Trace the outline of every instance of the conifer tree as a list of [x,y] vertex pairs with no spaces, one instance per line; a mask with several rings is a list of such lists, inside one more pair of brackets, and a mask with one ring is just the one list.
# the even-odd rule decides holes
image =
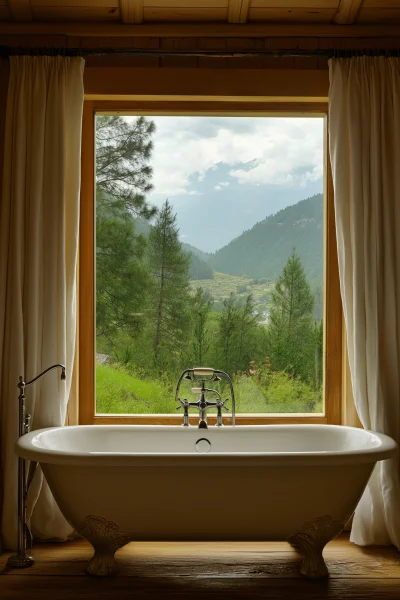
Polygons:
[[210,295],[205,292],[201,287],[198,287],[192,301],[192,320],[193,324],[192,341],[193,364],[199,366],[204,366],[210,349],[211,337],[207,327],[212,303],[212,299]]
[[294,249],[285,266],[272,294],[272,305],[270,313],[268,330],[269,350],[272,368],[275,371],[286,371],[307,381],[314,381],[315,365],[314,361],[315,341],[314,325],[312,316],[314,305],[314,298],[310,290],[300,258]]
[[129,339],[133,337],[144,323],[145,306],[149,287],[149,276],[145,269],[144,258],[146,243],[144,237],[136,234],[135,228],[134,215],[150,218],[156,211],[146,200],[146,195],[151,189],[152,170],[149,164],[152,150],[151,137],[155,128],[153,122],[143,117],[129,120],[119,116],[97,116],[96,121],[96,313],[97,335],[101,347],[107,346],[107,351],[112,351],[121,330],[127,332]]
[[232,292],[229,297],[223,300],[223,309],[219,316],[219,346],[222,365],[222,369],[227,372],[233,372],[234,368],[234,357],[235,341],[237,330],[238,312],[234,294]]
[[230,297],[224,300],[222,312],[219,315],[219,334],[220,360],[222,361],[223,369],[230,373],[234,373],[237,371],[247,371],[249,362],[255,358],[256,343],[258,322],[258,317],[255,311],[255,306],[252,294],[248,295],[243,303],[231,293]]
[[151,137],[155,130],[154,122],[144,117],[139,117],[129,120],[123,117],[114,115],[115,116],[96,116],[96,175],[97,209],[106,206],[110,209],[123,209],[148,219],[156,213],[155,208],[149,205],[145,195],[151,191],[152,168],[149,163],[153,148]]
[[144,258],[146,242],[143,236],[135,234],[134,220],[128,212],[118,216],[99,214],[96,220],[96,317],[97,337],[103,339],[102,346],[106,346],[107,351],[112,351],[118,332],[125,331],[131,339],[144,326],[145,310],[150,281],[148,271],[145,266]]
[[162,371],[172,364],[180,352],[184,350],[183,344],[189,330],[190,310],[189,272],[190,256],[182,250],[179,240],[179,232],[175,215],[170,204],[167,200],[160,211],[149,235],[149,258],[150,270],[154,279],[154,284],[152,292],[152,305],[151,312],[152,318],[153,364],[157,370]]
[[240,306],[238,311],[237,334],[237,346],[236,369],[243,371],[247,369],[250,362],[255,357],[255,334],[258,323],[258,316],[255,310],[255,305],[253,295],[249,294],[242,306]]

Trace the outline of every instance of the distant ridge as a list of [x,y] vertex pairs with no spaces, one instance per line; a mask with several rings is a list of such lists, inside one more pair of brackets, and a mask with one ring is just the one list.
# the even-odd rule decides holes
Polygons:
[[308,279],[311,284],[317,284],[322,281],[323,265],[323,197],[321,193],[283,209],[258,223],[209,257],[209,262],[215,271],[238,276],[257,277],[265,277],[274,281],[279,277],[290,253],[294,247],[301,258]]

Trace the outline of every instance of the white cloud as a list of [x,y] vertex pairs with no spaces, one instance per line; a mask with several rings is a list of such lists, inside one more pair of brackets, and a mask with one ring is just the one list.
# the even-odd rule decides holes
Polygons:
[[225,186],[226,187],[230,185],[230,182],[226,182],[220,182],[218,185],[214,186],[214,189],[218,191],[222,190]]
[[[308,118],[237,118],[229,117],[221,119],[204,117],[155,117],[156,131],[154,135],[154,149],[152,162],[154,191],[152,195],[152,201],[162,201],[168,197],[185,194],[197,194],[193,186],[204,180],[207,171],[215,170],[221,164],[228,168],[230,177],[239,184],[258,185],[273,184],[289,188],[306,186],[308,182],[318,181],[323,176],[323,130],[322,119]],[[214,189],[219,190],[229,185],[229,181],[218,182]]]

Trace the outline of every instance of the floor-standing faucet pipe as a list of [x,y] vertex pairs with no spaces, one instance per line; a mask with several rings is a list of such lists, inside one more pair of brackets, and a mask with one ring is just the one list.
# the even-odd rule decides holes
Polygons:
[[[26,481],[26,461],[20,457],[18,459],[18,545],[17,554],[10,556],[8,560],[8,566],[16,568],[25,568],[34,564],[34,558],[28,553],[27,544],[28,527],[26,521],[26,500],[29,487],[33,474],[30,478],[29,482]],[[19,424],[18,431],[20,437],[29,432],[31,415],[26,414],[25,399],[25,387],[29,386],[51,370],[58,367],[61,368],[61,380],[66,380],[66,370],[64,365],[60,364],[56,364],[46,369],[30,381],[25,382],[23,376],[20,376],[18,386],[20,392],[18,397],[19,409],[18,413],[19,417]]]
[[215,374],[222,375],[225,377],[229,384],[230,388],[232,407],[231,414],[232,412],[232,426],[235,426],[235,418],[236,414],[235,403],[235,398],[233,385],[232,380],[228,373],[225,372],[221,370],[215,370]]

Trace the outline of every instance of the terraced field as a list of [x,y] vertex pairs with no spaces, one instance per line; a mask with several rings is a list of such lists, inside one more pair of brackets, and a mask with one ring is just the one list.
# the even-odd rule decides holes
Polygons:
[[236,276],[215,272],[214,279],[200,280],[194,280],[190,282],[193,289],[200,287],[204,290],[209,292],[215,299],[223,299],[228,297],[232,293],[238,296],[246,296],[251,292],[256,300],[269,303],[270,294],[274,286],[273,282],[266,282],[255,284],[251,283],[255,280],[244,277]]

